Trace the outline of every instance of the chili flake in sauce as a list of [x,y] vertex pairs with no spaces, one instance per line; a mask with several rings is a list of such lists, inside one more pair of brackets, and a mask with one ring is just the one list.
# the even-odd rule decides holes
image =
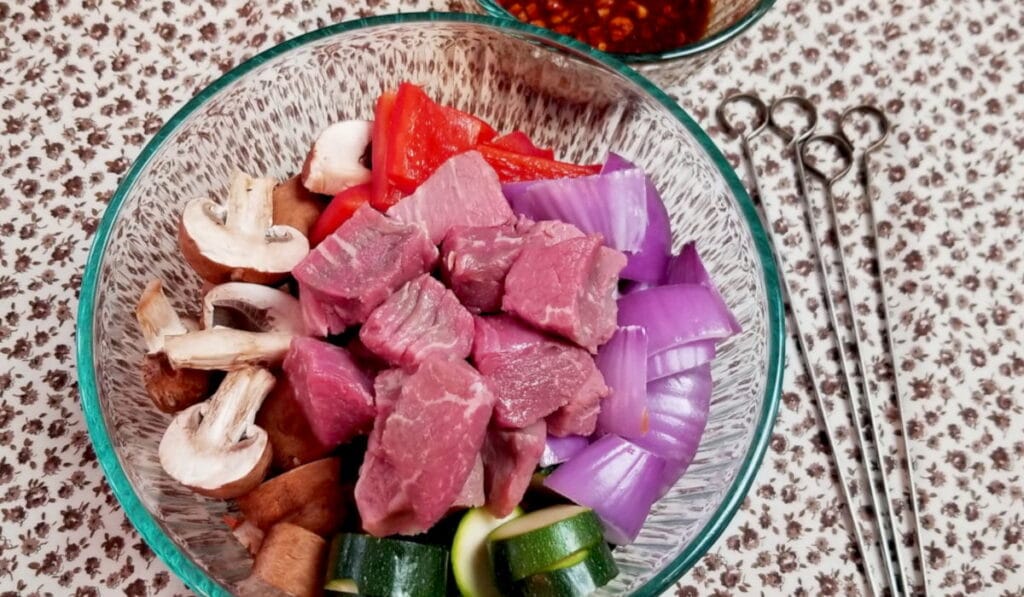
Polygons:
[[699,40],[706,30],[711,10],[711,0],[497,0],[501,5],[519,20],[571,36],[600,50],[618,53],[650,53],[667,51]]

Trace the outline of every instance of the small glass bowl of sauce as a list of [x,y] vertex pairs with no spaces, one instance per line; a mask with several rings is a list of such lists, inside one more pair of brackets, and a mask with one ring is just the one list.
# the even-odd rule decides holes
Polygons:
[[775,0],[477,0],[480,7],[493,16],[515,19],[569,36],[609,54],[643,71],[669,64],[676,66],[690,65],[683,72],[688,73],[703,65],[708,58],[759,20],[773,4]]

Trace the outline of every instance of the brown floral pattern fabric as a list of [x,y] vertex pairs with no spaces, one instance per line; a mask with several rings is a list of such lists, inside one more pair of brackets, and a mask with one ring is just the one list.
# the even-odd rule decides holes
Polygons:
[[[905,559],[914,557],[896,405],[890,397],[894,379],[903,391],[921,507],[926,565],[932,594],[1024,595],[1024,484],[1020,479],[1024,444],[1024,263],[1024,108],[1024,13],[1018,0],[896,0],[885,2],[780,0],[766,18],[698,74],[669,88],[738,164],[738,147],[712,120],[716,104],[733,90],[755,91],[765,97],[805,93],[818,105],[824,132],[849,105],[867,101],[886,109],[894,123],[893,135],[872,161],[875,206],[880,210],[881,269],[896,327],[896,372],[886,360],[867,217],[868,205],[852,173],[835,187],[841,236],[851,271],[852,316],[838,294],[846,348],[859,324],[870,392],[874,395],[884,467],[890,474]],[[0,384],[0,595],[184,595],[189,593],[135,534],[106,484],[89,444],[77,398],[73,350],[75,297],[90,240],[107,201],[142,146],[177,108],[215,77],[263,48],[322,25],[372,14],[448,7],[441,0],[247,1],[32,0],[0,3]],[[782,406],[765,463],[739,513],[712,551],[677,584],[678,595],[854,595],[866,592],[831,456],[796,348],[791,339]],[[871,538],[870,500],[854,459],[861,459],[812,256],[792,178],[792,162],[780,140],[765,135],[755,145],[771,226],[785,242],[784,267],[794,286],[793,311],[802,323],[837,436],[836,449],[859,505],[855,517]],[[835,242],[825,254],[838,289]],[[878,578],[883,576],[877,548],[866,559]],[[813,196],[822,222],[828,221],[819,185]]]

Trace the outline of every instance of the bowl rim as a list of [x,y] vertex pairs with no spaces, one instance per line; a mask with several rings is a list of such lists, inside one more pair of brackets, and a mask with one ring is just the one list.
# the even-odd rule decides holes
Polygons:
[[[607,56],[611,56],[622,62],[633,65],[656,64],[694,56],[710,51],[725,44],[743,33],[763,17],[777,0],[758,0],[757,4],[745,14],[727,27],[715,34],[683,46],[660,52],[642,53],[627,53],[603,52]],[[475,0],[489,15],[499,18],[511,20],[521,23],[517,18],[494,0]]]
[[679,120],[710,158],[739,204],[759,257],[766,295],[768,366],[763,406],[749,447],[735,479],[717,509],[687,547],[633,595],[658,596],[684,574],[722,534],[748,492],[763,459],[779,407],[784,359],[784,333],[782,299],[774,255],[752,200],[723,154],[698,124],[663,91],[623,63],[572,38],[514,20],[465,13],[415,12],[375,16],[342,22],[302,34],[259,53],[220,76],[191,99],[171,117],[141,151],[108,204],[91,245],[82,282],[76,321],[76,360],[80,395],[86,423],[93,448],[107,481],[131,523],[158,557],[192,590],[207,597],[231,597],[227,589],[213,579],[172,541],[132,488],[114,446],[100,404],[93,354],[94,316],[98,295],[99,270],[114,226],[135,181],[165,141],[187,117],[217,93],[263,63],[289,51],[333,35],[380,26],[415,23],[466,23],[491,27],[507,33],[528,35],[593,59],[642,88]]

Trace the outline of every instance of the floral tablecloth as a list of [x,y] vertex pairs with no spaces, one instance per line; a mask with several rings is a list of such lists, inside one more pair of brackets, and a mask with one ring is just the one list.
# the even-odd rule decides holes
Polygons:
[[[882,213],[882,271],[896,323],[898,381],[904,393],[921,500],[929,586],[934,594],[1024,595],[1024,483],[1021,478],[1024,449],[1024,240],[1024,12],[1019,0],[779,1],[766,19],[704,70],[668,89],[735,158],[738,146],[713,123],[714,106],[731,91],[753,90],[765,97],[806,93],[819,105],[824,129],[848,105],[867,100],[887,110],[895,126],[893,137],[873,162],[875,200]],[[73,351],[76,294],[91,235],[121,176],[146,142],[178,107],[213,78],[261,49],[327,23],[381,13],[447,7],[413,0],[361,0],[357,2],[267,1],[30,0],[0,3],[0,468],[0,595],[181,595],[189,592],[137,537],[105,483],[87,437],[77,397]],[[763,468],[742,508],[718,543],[678,584],[679,595],[776,594],[860,594],[865,591],[827,445],[796,347],[791,340],[781,411]],[[794,311],[804,325],[840,439],[836,450],[852,476],[855,454],[835,357],[791,178],[791,163],[779,142],[768,139],[755,145],[772,226],[784,237],[786,268],[794,285]],[[852,175],[838,185],[841,226],[853,271],[856,318],[862,325],[871,384],[879,402],[883,450],[896,494],[903,495],[895,405],[883,405],[893,375],[882,351],[862,193]],[[864,501],[864,485],[853,485],[855,496]],[[867,505],[855,517],[868,525]],[[906,501],[897,499],[897,511],[906,515]]]

